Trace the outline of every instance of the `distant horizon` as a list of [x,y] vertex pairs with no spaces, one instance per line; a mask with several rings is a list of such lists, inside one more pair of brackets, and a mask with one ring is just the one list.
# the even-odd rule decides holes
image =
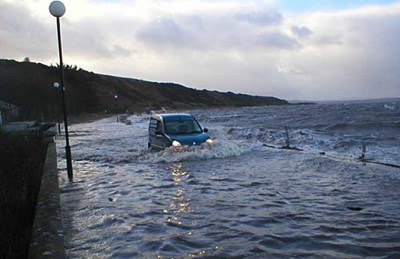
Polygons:
[[299,103],[303,102],[308,103],[306,102],[314,103],[312,102],[319,103],[332,103],[351,102],[366,102],[393,101],[400,101],[400,96],[398,97],[389,97],[379,98],[361,99],[353,99],[335,100],[286,100],[290,103],[294,102],[294,103],[298,102]]

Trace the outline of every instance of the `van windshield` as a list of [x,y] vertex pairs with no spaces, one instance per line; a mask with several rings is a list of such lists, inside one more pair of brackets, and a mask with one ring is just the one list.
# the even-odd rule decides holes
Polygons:
[[202,131],[198,123],[194,120],[178,120],[174,121],[166,121],[165,124],[165,133],[168,134],[174,135],[175,134],[188,134],[201,133]]

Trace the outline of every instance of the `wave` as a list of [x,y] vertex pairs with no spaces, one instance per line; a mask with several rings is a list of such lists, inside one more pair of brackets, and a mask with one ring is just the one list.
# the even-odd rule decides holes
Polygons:
[[152,152],[150,151],[146,152],[142,155],[138,156],[138,161],[143,162],[159,163],[160,162],[170,162],[193,161],[198,160],[217,159],[238,156],[250,150],[249,146],[236,142],[218,142],[214,145],[209,147],[205,145],[199,146],[186,147],[182,150],[178,152],[174,152],[172,149],[168,148],[162,151],[158,152]]
[[[228,141],[220,142],[217,141],[213,146],[207,146],[207,145],[187,147],[178,152],[173,151],[170,147],[158,152],[155,152],[146,148],[133,148],[129,149],[115,148],[116,149],[111,148],[104,152],[105,150],[88,149],[88,147],[83,148],[84,152],[80,152],[80,150],[74,150],[73,159],[77,161],[93,161],[102,163],[127,164],[135,162],[144,163],[180,162],[185,161],[191,161],[213,159],[221,159],[223,158],[239,156],[251,150],[249,146],[239,142],[226,142]],[[61,148],[59,155],[62,157],[66,156]],[[78,149],[79,145],[76,146]]]
[[[203,126],[207,127],[211,136],[217,140],[215,146],[210,149],[202,147],[190,147],[179,153],[175,153],[168,149],[160,152],[152,152],[147,149],[147,140],[148,116],[131,116],[126,119],[131,121],[131,125],[119,124],[112,117],[90,123],[75,125],[71,128],[71,144],[74,160],[81,161],[85,160],[98,162],[123,164],[135,162],[144,163],[155,163],[217,159],[238,156],[250,151],[260,150],[269,145],[277,147],[283,147],[289,141],[290,146],[310,151],[323,152],[345,153],[354,156],[360,154],[360,146],[366,145],[369,153],[374,155],[378,159],[387,158],[389,149],[389,161],[397,159],[396,148],[393,143],[397,141],[394,136],[399,133],[400,123],[397,116],[387,117],[379,123],[371,122],[374,118],[369,118],[369,121],[360,123],[356,121],[340,122],[333,123],[331,119],[320,118],[319,121],[312,121],[307,125],[291,125],[286,132],[284,127],[265,120],[254,118],[248,120],[249,116],[241,113],[239,108],[223,114],[216,112],[211,116],[198,112]],[[58,149],[63,157],[63,148]],[[227,122],[230,116],[236,118]],[[380,116],[379,112],[373,116]],[[390,118],[392,123],[387,122]]]
[[375,122],[367,123],[339,123],[331,125],[328,126],[324,128],[324,130],[329,131],[342,131],[346,130],[363,131],[363,132],[368,131],[374,131],[393,130],[398,130],[400,126],[400,124],[395,121],[392,123],[373,123]]
[[394,110],[399,108],[395,105],[392,105],[384,104],[384,108],[391,110]]
[[[395,141],[393,134],[381,134],[377,131],[369,131],[375,134],[365,134],[365,130],[361,135],[353,134],[346,134],[344,130],[333,131],[306,129],[288,129],[287,135],[284,128],[280,130],[264,128],[254,128],[228,127],[224,130],[230,139],[241,140],[247,143],[254,150],[260,145],[267,147],[282,147],[286,145],[288,140],[290,146],[295,148],[318,153],[327,153],[358,158],[361,154],[363,145],[367,147],[367,157],[386,162],[392,163],[399,159],[397,147],[390,148],[391,145],[386,144]],[[346,127],[354,127],[350,125],[337,124],[335,128]],[[396,125],[398,131],[399,124]]]

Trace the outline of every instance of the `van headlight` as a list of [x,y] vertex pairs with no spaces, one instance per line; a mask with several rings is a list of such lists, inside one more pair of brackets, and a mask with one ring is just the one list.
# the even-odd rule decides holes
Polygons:
[[175,140],[172,142],[172,146],[176,148],[181,147],[182,146],[180,142]]
[[179,152],[182,148],[182,146],[180,142],[175,140],[173,141],[172,142],[172,150],[175,152]]
[[206,142],[207,144],[212,145],[214,144],[214,141],[211,139],[207,139]]

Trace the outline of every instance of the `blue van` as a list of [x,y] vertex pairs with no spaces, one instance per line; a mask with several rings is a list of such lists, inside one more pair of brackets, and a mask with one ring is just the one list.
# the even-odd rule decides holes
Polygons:
[[179,150],[184,146],[200,145],[204,143],[211,144],[214,142],[207,133],[208,131],[206,128],[202,129],[200,125],[192,115],[188,114],[155,114],[150,118],[149,127],[149,133],[148,148],[159,150],[172,146],[175,151]]

